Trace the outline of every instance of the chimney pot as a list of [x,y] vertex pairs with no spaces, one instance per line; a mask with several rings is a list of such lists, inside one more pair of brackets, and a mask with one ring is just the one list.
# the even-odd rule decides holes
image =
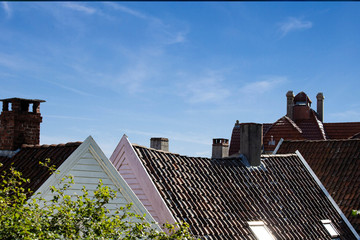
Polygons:
[[213,139],[212,152],[212,158],[216,158],[216,159],[228,157],[229,155],[229,141],[228,139],[220,138],[215,138]]
[[323,122],[324,120],[324,97],[322,92],[319,92],[316,97],[317,99],[317,113],[320,121]]
[[294,96],[295,98],[293,91],[288,91],[286,95],[287,99],[287,112],[286,116],[293,120],[293,112],[294,100]]
[[150,147],[155,149],[165,151],[169,151],[169,142],[168,138],[158,137],[159,138],[154,137],[150,139]]
[[240,153],[244,155],[247,159],[250,165],[253,166],[259,166],[261,157],[262,141],[263,134],[262,133],[262,124],[254,123],[242,123],[240,126],[241,135],[240,142]]

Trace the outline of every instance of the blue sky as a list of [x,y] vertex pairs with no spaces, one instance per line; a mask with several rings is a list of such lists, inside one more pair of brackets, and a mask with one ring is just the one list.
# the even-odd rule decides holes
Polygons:
[[18,97],[47,100],[41,106],[43,121],[41,128],[41,144],[49,144],[83,140],[91,134],[109,158],[123,134],[128,135],[130,142],[148,146],[150,137],[168,137],[170,142],[170,151],[193,156],[210,156],[212,138],[230,138],[235,121],[246,122],[271,123],[286,114],[286,91],[292,90],[296,93],[304,90],[313,101],[316,109],[316,93],[324,92],[325,122],[360,121],[360,103],[359,98],[360,80],[360,2],[354,2],[202,2],[0,2],[0,98]]

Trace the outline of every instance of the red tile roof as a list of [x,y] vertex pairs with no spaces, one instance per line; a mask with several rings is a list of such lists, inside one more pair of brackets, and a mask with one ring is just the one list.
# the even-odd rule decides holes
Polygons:
[[360,217],[351,217],[351,210],[360,209],[360,139],[354,139],[352,140],[336,140],[314,141],[284,141],[279,148],[278,153],[290,153],[298,150],[303,156],[324,185],[330,194],[337,203],[343,212],[352,224],[359,234],[360,232]]
[[23,145],[19,152],[15,154],[12,158],[0,157],[0,162],[4,164],[0,171],[7,170],[11,167],[12,163],[14,168],[22,173],[24,178],[30,179],[30,183],[29,183],[23,187],[28,188],[35,192],[47,179],[50,175],[50,171],[45,167],[40,165],[39,161],[45,162],[45,158],[50,158],[50,165],[54,165],[58,167],[74,152],[81,143],[82,142],[76,142],[72,143],[63,144],[55,145]]
[[273,151],[280,140],[281,138],[286,139],[304,139],[302,130],[289,118],[286,115],[278,120],[273,124],[272,125],[265,134],[263,138],[264,149],[266,152],[271,151]]
[[258,168],[245,167],[240,158],[231,158],[219,160],[196,157],[189,157],[135,145],[132,145],[134,149],[164,200],[177,221],[185,221],[189,223],[191,232],[198,237],[214,239],[255,239],[247,223],[249,221],[263,221],[277,239],[331,239],[319,220],[330,219],[341,234],[341,239],[355,239],[355,237],[318,185],[298,156],[294,154],[280,155],[262,155],[262,167]]
[[[300,92],[294,97],[294,101],[292,106],[293,112],[289,115],[293,115],[292,118],[285,119],[286,115],[273,124],[263,124],[263,136],[264,152],[272,152],[281,138],[288,140],[299,140],[303,139],[312,140],[338,139],[359,138],[360,134],[360,122],[330,123],[323,123],[319,120],[318,115],[310,106],[311,102],[310,98],[304,92]],[[235,125],[230,142],[229,154],[231,155],[237,153],[240,148],[240,135],[239,130]],[[291,127],[292,124],[295,128],[295,129]],[[296,129],[301,129],[298,131],[294,130]],[[236,122],[239,126],[240,123]]]
[[323,124],[328,138],[331,139],[345,139],[350,138],[355,135],[360,133],[360,122],[341,122],[337,123],[325,123]]
[[[304,139],[311,140],[325,140],[326,138],[323,125],[321,121],[319,121],[317,117],[315,111],[311,110],[309,119],[296,120],[295,123],[302,131],[302,135]],[[287,138],[287,139],[296,140],[296,139]]]
[[229,156],[230,156],[239,152],[240,148],[240,124],[237,120],[233,129],[230,143],[229,150]]

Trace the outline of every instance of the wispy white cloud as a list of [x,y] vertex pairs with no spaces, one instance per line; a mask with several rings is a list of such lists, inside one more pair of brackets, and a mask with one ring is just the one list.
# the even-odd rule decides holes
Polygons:
[[59,119],[63,119],[78,120],[85,120],[90,121],[97,120],[92,118],[78,117],[71,116],[57,115],[46,115],[46,117]]
[[121,11],[121,12],[129,14],[133,16],[147,21],[152,30],[151,32],[156,36],[157,40],[165,44],[175,44],[184,42],[188,33],[188,29],[182,30],[174,30],[171,24],[166,24],[162,19],[146,14],[142,12],[125,6],[118,3],[108,2],[103,3],[111,7],[115,10]]
[[140,18],[144,19],[148,19],[149,17],[143,13],[140,12],[130,8],[124,6],[117,3],[109,2],[107,2],[103,4],[105,4],[111,7],[116,10],[122,11],[123,12],[134,16]]
[[279,24],[279,30],[281,33],[281,37],[283,37],[287,35],[289,33],[293,31],[304,30],[312,28],[313,24],[311,21],[305,21],[299,18],[290,17],[284,22]]
[[332,113],[328,114],[333,118],[335,118],[341,121],[349,121],[353,122],[359,120],[360,118],[360,109],[359,111],[355,110],[347,110],[347,111]]
[[55,85],[60,87],[64,89],[72,92],[78,94],[85,96],[95,96],[91,94],[78,89],[76,89],[72,87],[66,86],[57,82],[47,81],[48,82]]
[[231,91],[227,88],[223,86],[222,82],[224,81],[224,77],[218,72],[212,71],[208,71],[204,76],[200,77],[193,77],[190,81],[186,82],[184,86],[181,86],[182,90],[183,90],[181,94],[188,102],[193,103],[203,103],[216,102],[222,100],[226,98],[230,95]]
[[117,85],[121,85],[121,89],[125,87],[130,94],[134,94],[145,91],[144,90],[144,88],[143,83],[152,78],[155,73],[153,68],[151,68],[151,63],[147,64],[146,65],[146,60],[145,62],[139,61],[133,65],[123,70],[113,83],[113,86],[117,89],[120,87]]
[[89,14],[94,14],[96,11],[96,9],[86,6],[82,4],[71,2],[65,2],[67,3],[63,3],[62,6],[63,6],[70,9],[84,13]]
[[18,55],[2,53],[0,51],[0,66],[2,66],[9,69],[16,70],[40,70],[41,67],[35,62],[27,59],[23,57]]
[[2,2],[2,6],[7,15],[7,16],[9,19],[12,15],[12,10],[9,5],[10,4],[6,2]]
[[263,77],[266,78],[265,80],[254,82],[249,83],[243,86],[239,91],[245,94],[261,94],[269,91],[273,89],[278,86],[278,85],[287,81],[287,79],[286,77],[278,76],[272,76],[268,77]]

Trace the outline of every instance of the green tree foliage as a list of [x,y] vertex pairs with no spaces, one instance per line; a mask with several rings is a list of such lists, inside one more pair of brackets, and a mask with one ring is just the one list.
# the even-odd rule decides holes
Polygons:
[[20,172],[12,168],[8,173],[4,172],[1,177],[0,184],[0,239],[122,239],[126,240],[139,239],[156,239],[160,240],[193,239],[188,230],[188,225],[184,223],[174,225],[166,224],[167,233],[154,229],[151,224],[145,221],[143,216],[140,216],[130,211],[131,206],[121,207],[117,211],[112,213],[106,208],[106,204],[116,197],[116,192],[103,184],[101,180],[91,197],[84,186],[82,190],[82,194],[74,196],[65,195],[66,190],[70,188],[73,183],[73,178],[69,176],[63,179],[61,188],[51,187],[53,198],[48,201],[42,198],[35,196],[29,199],[33,193],[28,189],[22,188],[23,184],[30,181],[23,178]]

